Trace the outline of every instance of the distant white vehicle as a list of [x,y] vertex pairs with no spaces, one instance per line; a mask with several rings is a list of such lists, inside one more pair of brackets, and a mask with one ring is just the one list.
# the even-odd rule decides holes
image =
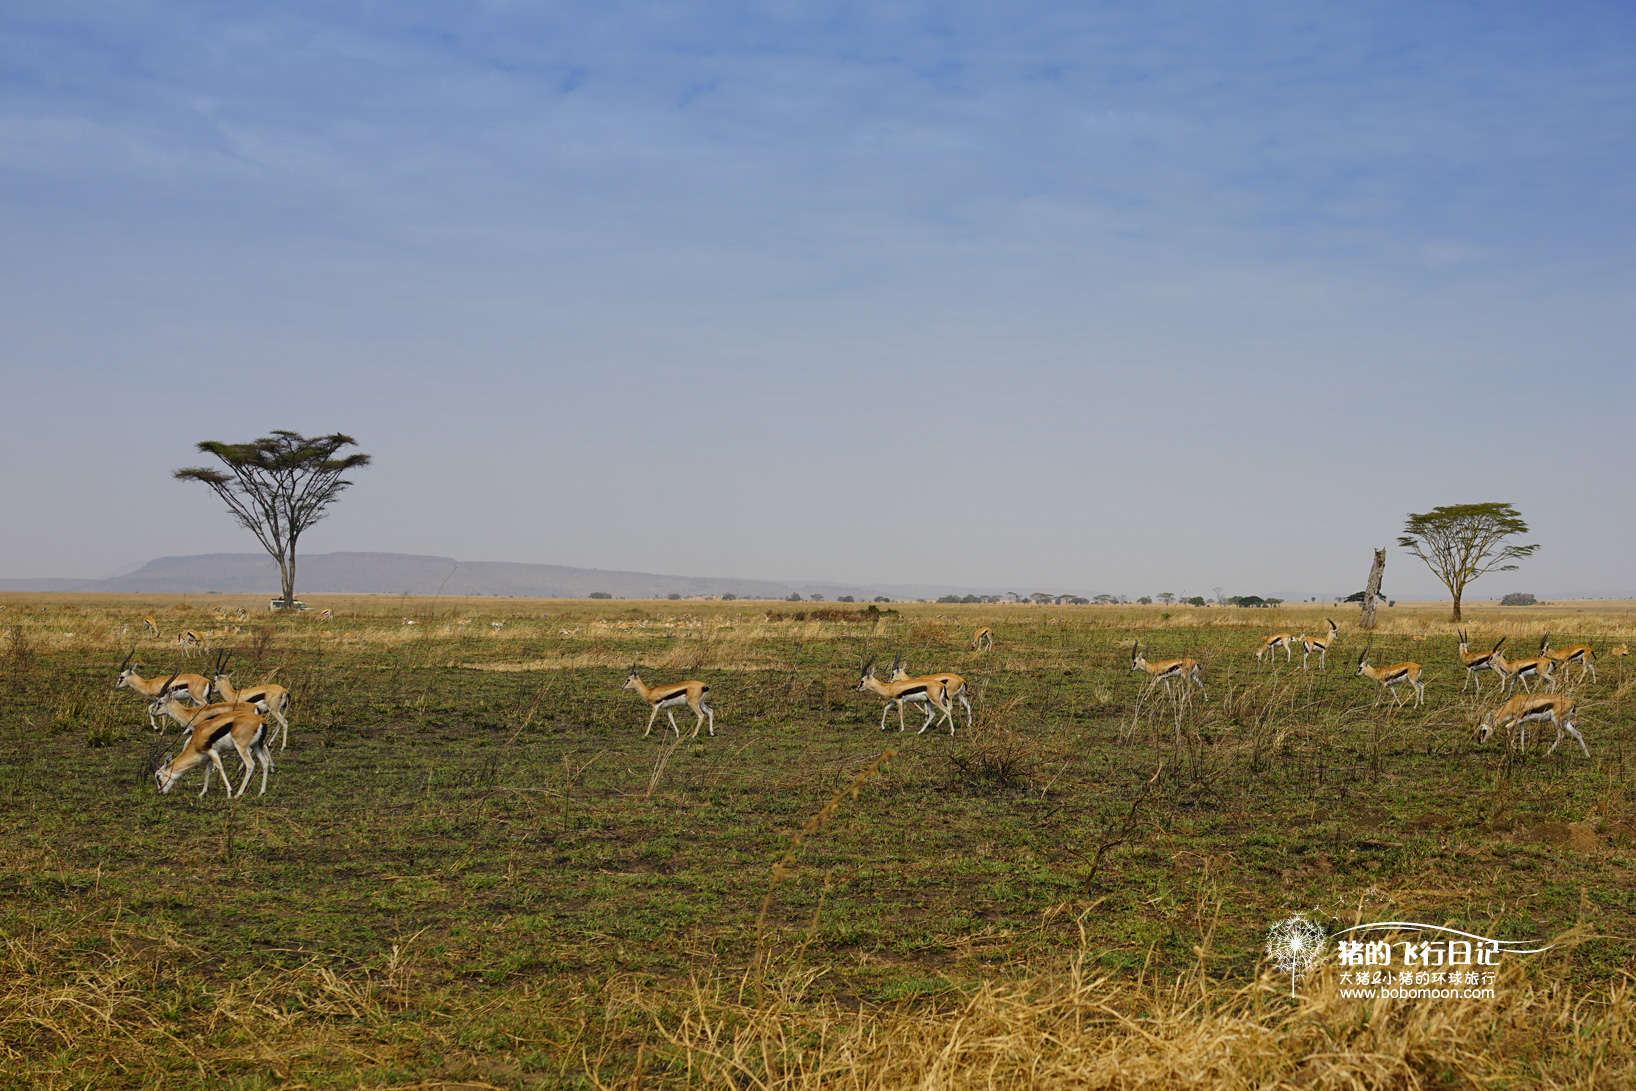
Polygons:
[[305,611],[309,609],[303,601],[298,600],[288,603],[284,600],[276,598],[270,601],[269,610],[274,611],[287,608],[301,611]]

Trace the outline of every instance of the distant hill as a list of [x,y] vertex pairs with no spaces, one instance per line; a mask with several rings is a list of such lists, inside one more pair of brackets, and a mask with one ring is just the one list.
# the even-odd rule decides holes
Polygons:
[[[298,556],[297,594],[337,593],[523,597],[528,598],[585,598],[594,592],[605,592],[616,598],[664,598],[673,593],[686,597],[732,594],[742,598],[783,599],[796,592],[807,598],[819,593],[831,601],[848,594],[865,601],[878,595],[894,599],[933,599],[946,594],[994,594],[995,590],[912,584],[853,585],[822,581],[788,582],[748,579],[680,576],[538,564],[457,560],[445,557],[380,553],[341,552]],[[0,591],[29,592],[65,591],[182,594],[277,594],[279,582],[276,564],[265,554],[235,553],[158,558],[124,575],[98,580],[0,580]]]

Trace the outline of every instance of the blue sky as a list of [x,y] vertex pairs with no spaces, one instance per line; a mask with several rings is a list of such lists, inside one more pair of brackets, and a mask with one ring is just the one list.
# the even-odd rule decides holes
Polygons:
[[[1022,4],[50,4],[21,1],[0,9],[0,351],[11,411],[0,435],[0,576],[96,575],[156,555],[255,549],[204,490],[169,480],[199,439],[244,440],[276,428],[353,434],[376,461],[304,548],[382,550],[706,575],[1189,592],[1351,591],[1409,512],[1482,499],[1514,502],[1545,548],[1519,572],[1480,581],[1475,592],[1636,594],[1629,572],[1633,300],[1636,11],[1624,5]],[[1386,587],[1407,598],[1437,587],[1394,549]]]

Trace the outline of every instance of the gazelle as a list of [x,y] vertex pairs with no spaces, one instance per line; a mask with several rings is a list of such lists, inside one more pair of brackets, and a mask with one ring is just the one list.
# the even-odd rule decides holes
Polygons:
[[333,611],[326,608],[318,614],[318,620],[322,622],[333,620]]
[[1326,669],[1326,663],[1327,651],[1338,637],[1338,628],[1332,620],[1326,618],[1329,628],[1329,635],[1325,637],[1308,636],[1304,634],[1296,638],[1303,648],[1303,670],[1307,669],[1309,656],[1316,651],[1320,656],[1320,669]]
[[1275,654],[1277,649],[1281,648],[1286,651],[1286,662],[1290,662],[1292,658],[1291,646],[1295,638],[1290,633],[1279,633],[1265,637],[1255,654],[1259,665],[1265,654],[1272,653],[1275,661]]
[[1621,644],[1609,650],[1609,655],[1615,657],[1623,657],[1629,654],[1627,645]]
[[1407,681],[1417,692],[1416,707],[1420,706],[1424,699],[1424,685],[1420,680],[1422,669],[1420,664],[1412,662],[1402,662],[1383,668],[1374,668],[1367,661],[1368,651],[1367,647],[1359,656],[1356,675],[1366,677],[1375,682],[1380,687],[1375,702],[1377,707],[1384,692],[1390,691],[1400,708],[1404,700],[1394,687]]
[[1576,662],[1580,665],[1580,671],[1575,681],[1582,681],[1588,669],[1594,684],[1597,680],[1594,651],[1587,645],[1579,644],[1558,650],[1552,650],[1549,645],[1549,633],[1541,639],[1540,654],[1549,658],[1559,666],[1565,667]]
[[212,686],[223,701],[248,703],[256,707],[263,716],[271,715],[278,725],[277,732],[282,737],[281,749],[287,749],[288,729],[287,713],[290,706],[289,692],[282,686],[270,683],[251,686],[240,689],[233,686],[231,673],[225,671],[228,657],[224,656],[218,662],[213,673]]
[[942,712],[949,722],[952,736],[954,732],[952,705],[947,699],[943,684],[935,678],[906,679],[882,682],[874,677],[872,669],[874,657],[864,667],[857,691],[873,693],[886,699],[888,703],[883,709],[881,720],[881,730],[886,731],[886,719],[894,704],[898,709],[900,721],[900,732],[904,731],[903,706],[907,703],[923,703],[927,705],[925,722],[918,733],[923,733],[933,721],[932,707]]
[[[261,717],[250,705],[236,704],[197,721],[181,753],[173,759],[168,754],[154,775],[157,789],[166,794],[184,774],[208,758],[212,765],[206,767],[205,781],[200,793],[201,797],[207,793],[212,768],[221,774],[224,787],[230,797],[242,796],[252,778],[258,759],[262,768],[261,794],[265,794],[268,776],[273,766],[265,744],[265,725]],[[245,778],[237,793],[233,792],[230,779],[220,757],[230,748],[236,749],[245,767]]]
[[143,616],[142,621],[143,631],[157,638],[161,635],[157,624],[154,618],[150,616]]
[[[945,700],[950,702],[959,701],[968,713],[968,731],[973,726],[973,710],[967,696],[967,686],[965,680],[959,675],[947,672],[941,672],[925,676],[920,676],[920,680],[934,679],[943,685]],[[902,681],[910,677],[899,661],[895,662],[891,677],[891,681]],[[932,714],[929,706],[926,711],[929,718]]]
[[188,629],[178,635],[175,642],[182,652],[184,657],[202,653],[206,648],[206,642],[204,637],[196,631]]
[[1527,680],[1531,677],[1544,679],[1547,691],[1555,691],[1555,681],[1553,673],[1555,662],[1546,656],[1508,660],[1497,649],[1493,654],[1490,665],[1503,679],[1503,692],[1509,692],[1518,680],[1522,681],[1526,692],[1532,692]]
[[[210,685],[208,680],[197,674],[173,674],[168,680],[162,681],[158,678],[142,679],[131,662],[135,648],[120,665],[118,678],[113,689],[127,688],[152,700],[185,691],[196,705],[205,705],[208,700]],[[159,725],[150,709],[150,727],[160,731]]]
[[975,651],[990,651],[993,647],[993,640],[991,628],[985,627],[978,629],[974,635],[973,646]]
[[1208,697],[1201,675],[1202,666],[1196,659],[1182,658],[1150,663],[1139,653],[1139,643],[1133,644],[1131,670],[1145,671],[1151,678],[1148,688],[1144,693],[1149,692],[1162,681],[1167,695],[1171,694],[1170,680],[1174,678],[1184,682],[1184,692],[1189,693],[1193,684],[1197,684],[1207,701]]
[[645,686],[638,676],[637,666],[634,662],[622,689],[632,690],[649,703],[652,709],[649,722],[643,736],[648,738],[659,711],[665,711],[675,734],[681,736],[674,717],[673,709],[685,704],[695,712],[697,718],[691,737],[696,738],[700,726],[706,723],[708,716],[709,734],[714,735],[713,712],[708,703],[709,685],[698,681],[687,681],[673,685]]
[[1565,732],[1578,742],[1587,759],[1589,755],[1584,739],[1569,719],[1576,705],[1574,697],[1559,694],[1515,695],[1499,708],[1485,715],[1479,729],[1478,744],[1485,743],[1493,733],[1514,723],[1519,726],[1521,748],[1526,750],[1526,723],[1549,721],[1557,728],[1555,741],[1547,752],[1547,757],[1560,744]]
[[1472,653],[1468,652],[1469,638],[1463,631],[1459,633],[1458,652],[1467,673],[1466,683],[1462,684],[1462,692],[1466,690],[1466,685],[1476,682],[1476,692],[1480,695],[1480,671],[1491,669],[1493,656],[1497,653],[1507,638],[1502,636],[1493,648],[1487,653]]

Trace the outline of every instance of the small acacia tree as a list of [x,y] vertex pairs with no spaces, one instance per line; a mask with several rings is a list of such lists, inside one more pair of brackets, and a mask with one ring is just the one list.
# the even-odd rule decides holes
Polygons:
[[325,516],[329,507],[351,483],[340,476],[350,469],[370,464],[370,456],[361,452],[337,458],[340,449],[357,444],[353,438],[339,433],[310,439],[292,431],[275,431],[270,435],[241,445],[202,440],[196,449],[219,459],[224,469],[208,467],[181,468],[172,475],[177,479],[203,482],[222,498],[235,518],[255,536],[280,567],[282,602],[287,606],[294,602],[296,541],[307,528]]
[[1399,546],[1421,559],[1449,590],[1453,600],[1452,622],[1461,621],[1461,601],[1466,584],[1490,571],[1514,571],[1518,566],[1508,562],[1528,557],[1538,549],[1538,545],[1505,545],[1506,538],[1528,533],[1528,525],[1510,504],[1496,503],[1440,506],[1425,514],[1409,514]]

